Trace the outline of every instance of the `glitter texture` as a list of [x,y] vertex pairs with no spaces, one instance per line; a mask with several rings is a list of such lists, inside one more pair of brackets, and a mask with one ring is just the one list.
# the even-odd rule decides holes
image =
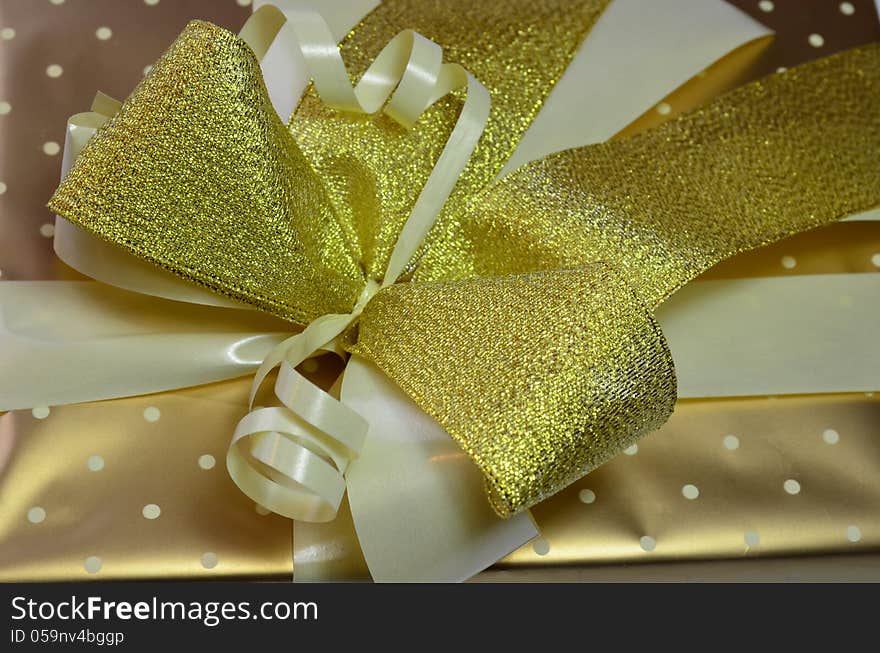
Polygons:
[[[382,2],[344,42],[341,53],[353,77],[357,79],[391,38],[404,29],[413,29],[442,46],[445,61],[460,63],[490,91],[492,108],[483,136],[427,241],[432,242],[461,211],[466,203],[497,176],[548,95],[609,0],[507,0],[503,2],[474,2],[470,0],[417,0]],[[372,119],[352,115],[342,116],[322,103],[314,92],[306,95],[291,120],[291,128],[304,151],[320,172],[351,242],[355,243],[368,276],[381,279],[398,233],[452,130],[461,106],[461,97],[447,97],[426,112],[412,129],[406,130],[384,114]]]
[[521,167],[484,191],[448,231],[446,240],[434,244],[422,261],[415,279],[426,280],[472,277],[574,267],[604,260],[619,268],[649,306],[655,306],[687,282],[724,258],[873,207],[880,199],[880,44],[872,44],[763,79],[727,94],[703,108],[658,127],[620,140],[568,150]]
[[370,358],[429,414],[436,418],[470,455],[484,473],[492,507],[501,515],[511,515],[524,506],[531,506],[573,482],[645,434],[660,427],[671,414],[676,395],[673,363],[659,327],[630,286],[608,266],[596,265],[581,269],[448,282],[395,284],[379,292],[363,313],[355,352]]
[[110,121],[98,131],[50,202],[50,209],[107,240],[196,283],[303,325],[325,312],[349,312],[366,280],[344,237],[321,180],[299,150],[269,102],[257,60],[244,42],[223,28],[192,21]]

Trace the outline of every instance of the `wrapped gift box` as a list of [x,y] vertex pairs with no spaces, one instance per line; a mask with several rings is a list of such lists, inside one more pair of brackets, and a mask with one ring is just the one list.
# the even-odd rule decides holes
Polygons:
[[[746,566],[779,556],[872,554],[880,542],[880,464],[874,436],[880,420],[874,352],[868,350],[854,366],[851,353],[872,346],[864,325],[876,320],[874,275],[880,266],[880,233],[873,213],[803,234],[719,264],[661,308],[660,317],[684,384],[674,416],[662,429],[532,511],[542,536],[504,558],[485,578],[558,578],[672,577],[713,573],[681,565],[735,559]],[[4,509],[0,518],[0,579],[11,580],[162,578],[347,579],[368,577],[348,511],[327,525],[296,524],[256,506],[229,480],[222,463],[232,427],[245,409],[248,378],[106,402],[9,412],[0,419],[0,485]],[[637,132],[668,120],[739,84],[835,51],[878,40],[880,29],[873,3],[705,2],[691,12],[661,10],[668,22],[634,21],[621,0],[605,12],[603,30],[596,29],[519,147],[510,168],[551,151]],[[204,18],[236,31],[252,9],[235,2],[68,2],[34,7],[7,0],[0,5],[3,50],[0,182],[0,280],[78,279],[52,252],[53,216],[43,207],[57,184],[66,118],[88,106],[96,90],[123,98],[190,18]],[[324,5],[337,36],[343,36],[372,6],[364,1]],[[326,356],[303,371],[325,385],[340,369]],[[589,100],[577,126],[559,130],[579,95]],[[766,338],[772,348],[738,347],[730,335],[745,331],[741,344]],[[278,64],[271,51],[263,65],[268,80]],[[632,573],[625,564],[668,562]],[[819,322],[793,337],[792,325]],[[710,297],[725,296],[723,311]]]

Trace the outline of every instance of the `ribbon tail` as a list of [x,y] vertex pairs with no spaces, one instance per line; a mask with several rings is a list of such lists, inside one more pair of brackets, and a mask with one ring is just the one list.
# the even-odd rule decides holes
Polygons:
[[353,461],[346,475],[349,502],[359,542],[371,575],[377,582],[456,582],[468,579],[538,535],[538,531],[528,512],[523,512],[509,519],[500,518],[485,500],[482,475],[467,455],[436,421],[427,415],[374,365],[362,357],[353,355],[347,366],[342,386],[341,400],[369,421],[370,427],[359,457]]
[[0,285],[0,368],[9,372],[0,377],[0,411],[75,403],[140,395],[220,381],[252,373],[269,350],[283,339],[272,319],[252,312],[180,303],[123,291],[95,282],[7,282]]

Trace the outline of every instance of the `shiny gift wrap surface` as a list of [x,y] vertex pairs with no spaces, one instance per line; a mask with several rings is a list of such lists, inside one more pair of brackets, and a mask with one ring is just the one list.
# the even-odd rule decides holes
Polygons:
[[769,556],[875,552],[880,544],[880,526],[876,519],[880,505],[880,485],[875,471],[879,454],[877,428],[880,423],[880,403],[877,396],[847,395],[768,397],[728,400],[693,400],[680,402],[669,422],[659,431],[562,493],[559,497],[536,508],[533,515],[542,527],[543,542],[516,552],[503,562],[509,564],[575,564],[584,560],[599,564],[706,559],[746,559]]
[[[222,464],[229,427],[238,419],[248,390],[245,383],[230,382],[178,392],[106,402],[12,412],[0,418],[3,472],[1,491],[4,517],[0,532],[3,548],[3,579],[45,580],[97,576],[104,578],[177,578],[183,576],[262,578],[289,576],[292,557],[289,521],[255,508],[230,480]],[[155,456],[158,450],[175,453],[169,458]]]
[[[568,532],[556,532],[549,526],[545,528],[546,541],[536,545],[532,551],[533,552],[525,551],[521,554],[514,555],[510,560],[515,563],[519,563],[524,561],[539,562],[548,562],[553,561],[570,562],[578,560],[576,552],[577,545],[566,546],[562,541],[570,538],[578,538],[578,533],[576,528]],[[646,553],[642,548],[638,549],[632,548],[633,535],[637,532],[643,530],[647,532],[658,529],[648,526],[631,529],[632,532],[627,531],[625,535],[614,533],[610,536],[612,540],[619,537],[621,541],[626,541],[630,543],[628,547],[622,547],[628,552],[619,559],[626,559],[627,554],[633,559],[638,559],[638,557]],[[571,515],[575,515],[575,511],[578,511],[585,506],[582,504],[589,504],[589,494],[585,492],[580,503],[576,503],[572,495],[574,488],[566,493],[562,494],[558,500],[545,504],[541,507],[542,513],[545,517],[551,513],[546,511],[552,506],[562,501],[562,497],[573,506]],[[339,543],[345,541],[345,537],[340,537],[334,540],[331,540],[331,544],[323,549],[319,546],[313,546],[313,553],[319,557],[323,555],[327,558],[333,558],[332,550],[336,547],[336,553],[340,555],[342,550],[346,548]],[[777,549],[772,549],[766,546],[762,551],[787,552],[795,552],[799,550],[798,545],[805,542],[799,539],[788,532],[787,537],[787,545]],[[62,577],[65,573],[64,569],[72,569],[78,566],[82,570],[81,559],[79,563],[73,564],[78,559],[74,556],[67,556],[72,559],[66,561],[65,565],[59,565],[58,569],[52,572]],[[675,557],[680,553],[686,557],[688,554],[687,550],[680,547],[670,545],[670,548],[657,547],[658,552],[661,548],[664,552],[668,553],[670,557]],[[861,528],[862,535],[860,546],[870,546],[871,540],[870,530],[863,526]],[[715,547],[707,545],[704,550],[708,555],[727,555],[724,548]],[[224,556],[220,555],[221,564],[217,565],[216,569],[216,573],[235,573],[232,567],[223,564]],[[849,545],[844,545],[840,542],[834,539],[836,535],[833,536],[829,534],[827,539],[822,542],[838,542],[833,546],[842,546],[845,548]],[[176,562],[170,562],[169,566],[187,570],[192,569],[184,564],[179,564]],[[854,398],[849,398],[853,404],[860,405],[864,401],[871,401],[867,398]],[[50,508],[48,511],[48,518],[40,523],[47,524],[51,524],[49,517],[53,517],[57,512]],[[284,537],[279,535],[278,540],[274,543],[278,545],[278,551],[284,551],[283,541]],[[150,575],[149,571],[135,571],[130,570],[127,572],[121,572],[123,576],[128,573],[131,575],[138,575],[142,572],[146,575]],[[683,402],[679,407],[679,415],[685,409],[684,415],[688,415],[687,408],[689,402]],[[660,441],[660,439],[667,429],[664,430],[652,437],[649,442],[655,442]],[[627,510],[617,510],[614,515],[626,520]],[[31,528],[30,523],[26,526],[19,525],[15,527],[15,521],[10,518],[10,528]],[[865,423],[870,425],[872,419],[876,417],[870,413],[862,413],[866,418]],[[596,555],[594,548],[588,557],[593,560],[599,560],[603,559],[601,555]],[[587,478],[600,480],[604,470],[602,470]],[[627,460],[634,460],[631,458],[621,458],[611,465],[625,464]],[[775,412],[771,411],[774,420],[779,419],[779,417],[784,411]],[[163,508],[162,519],[152,522],[159,525],[168,513]],[[850,531],[847,525],[847,543],[853,543],[849,536],[856,531]],[[211,550],[205,546],[208,542],[200,542],[196,548]],[[752,553],[762,553],[761,548],[751,547]],[[784,516],[785,505],[780,503],[780,515]],[[638,500],[643,505],[643,501],[650,503],[650,498],[643,497]],[[549,549],[549,554],[545,549],[545,545],[548,541],[552,544]],[[31,534],[37,538],[39,531],[31,529]],[[33,569],[27,573],[32,573],[39,577],[39,572]],[[252,568],[244,573],[260,573]],[[701,495],[701,499],[706,497],[706,492],[704,488]],[[853,432],[858,431],[858,427],[846,429]],[[54,408],[52,417],[58,417],[57,412]],[[615,481],[616,486],[627,481]],[[17,546],[24,540],[14,540]],[[849,439],[850,443],[854,440],[858,440],[858,436]],[[661,537],[660,542],[671,539]],[[847,439],[842,437],[840,441],[843,444]],[[786,402],[791,400],[780,400],[776,403]],[[646,451],[645,447],[642,447],[642,454]],[[71,467],[71,473],[75,475],[75,471]],[[277,556],[271,559],[278,561],[278,556]],[[136,515],[139,519],[143,520],[145,518]],[[809,403],[810,399],[805,399],[805,402]],[[300,556],[304,560],[308,556]],[[21,522],[21,512],[18,517]],[[805,513],[808,519],[810,513]],[[734,546],[728,543],[724,546]],[[731,431],[738,431],[735,427]],[[314,553],[318,551],[323,551],[323,553]],[[698,488],[703,486],[697,483]],[[210,540],[209,536],[203,539]],[[855,519],[854,523],[849,526],[855,526]],[[679,417],[678,413],[674,421]],[[870,453],[870,450],[862,450]],[[191,561],[196,558],[188,558]],[[586,551],[589,547],[582,549]],[[840,530],[836,525],[835,529]],[[188,570],[182,573],[189,573]],[[633,483],[639,481],[629,481]],[[44,528],[43,533],[47,532]],[[739,402],[730,402],[735,404]],[[587,514],[579,512],[578,514]],[[735,530],[737,527],[731,527]],[[287,546],[290,546],[288,540]],[[588,488],[585,489],[593,492]],[[762,531],[767,529],[761,528]],[[554,526],[557,522],[553,522]],[[337,543],[334,546],[333,542]],[[822,550],[820,545],[819,550]],[[656,538],[656,531],[654,534]],[[545,555],[538,555],[542,553]],[[786,492],[786,496],[789,496]],[[222,440],[222,438],[217,439]]]
[[[338,579],[368,577],[348,515],[292,543],[290,522],[261,510],[243,497],[218,463],[211,467],[206,455],[221,461],[229,430],[245,407],[248,382],[243,380],[182,392],[53,409],[41,419],[23,411],[0,418],[4,440],[4,496],[2,580],[27,580],[107,578],[218,578],[289,579],[296,573]],[[500,561],[499,569],[723,559],[735,559],[746,565],[741,573],[755,573],[747,561],[772,556],[877,552],[880,548],[877,424],[880,419],[880,399],[863,395],[682,401],[668,424],[633,448],[534,510],[543,538]],[[89,421],[109,409],[114,416],[97,429]],[[143,510],[152,503],[160,508],[158,518],[146,519]],[[170,460],[155,455],[156,449],[180,452]],[[156,422],[145,419],[145,409],[159,409]],[[50,463],[44,458],[47,445],[58,454]],[[611,567],[604,578],[616,577]]]

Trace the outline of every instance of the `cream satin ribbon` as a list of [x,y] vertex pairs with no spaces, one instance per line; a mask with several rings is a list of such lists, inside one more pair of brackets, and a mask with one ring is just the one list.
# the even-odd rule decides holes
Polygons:
[[[226,458],[230,476],[249,497],[267,509],[296,520],[323,522],[334,519],[345,490],[344,475],[351,460],[359,454],[369,424],[355,411],[312,384],[294,368],[319,351],[341,351],[336,339],[355,322],[370,299],[382,288],[395,283],[423,241],[468,162],[488,119],[490,103],[488,91],[461,66],[442,62],[442,48],[410,29],[402,32],[389,42],[353,88],[335,40],[322,16],[309,8],[283,12],[269,4],[256,11],[242,29],[241,36],[261,58],[288,20],[319,96],[329,107],[367,115],[383,111],[405,127],[411,127],[428,107],[452,91],[466,88],[466,97],[459,117],[396,242],[381,283],[369,278],[351,314],[327,314],[311,322],[305,330],[274,347],[255,374],[250,397],[251,411],[238,423]],[[269,372],[281,366],[273,391],[283,406],[253,409],[254,398]]]

